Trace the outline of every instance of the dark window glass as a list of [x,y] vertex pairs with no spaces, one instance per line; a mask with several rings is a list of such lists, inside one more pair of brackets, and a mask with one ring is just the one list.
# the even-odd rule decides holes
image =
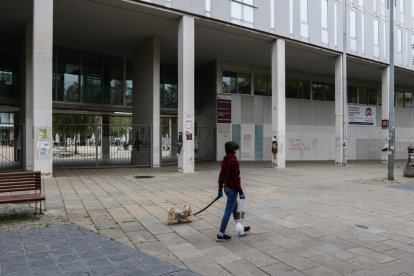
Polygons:
[[334,84],[325,84],[325,100],[328,101],[335,101],[335,88]]
[[362,104],[368,104],[368,89],[366,88],[361,88],[361,86],[358,90],[359,98],[359,102],[357,103]]
[[268,94],[268,77],[264,75],[255,75],[254,78],[254,94],[256,95],[267,96]]
[[237,73],[224,71],[223,73],[223,77],[222,82],[223,88],[222,86],[223,93],[237,93]]
[[160,101],[161,107],[165,108],[178,109],[178,75],[177,66],[163,65],[161,67],[161,78],[160,76],[161,84],[161,89]]
[[126,105],[128,106],[132,106],[132,102],[133,84],[133,71],[132,62],[131,60],[127,60],[126,63],[126,86],[125,84],[126,89],[125,94],[126,92]]
[[409,108],[413,107],[412,106],[412,99],[413,95],[412,92],[405,92],[404,95],[404,107]]
[[313,82],[312,85],[312,100],[324,100],[325,88],[325,84],[316,82]]
[[7,97],[11,97],[13,98],[18,97],[18,93],[15,92],[14,85],[13,85],[15,81],[14,80],[13,71],[12,71],[8,69],[0,69],[0,96]]
[[103,104],[122,105],[123,103],[123,59],[118,57],[104,56],[103,73]]
[[250,74],[246,73],[237,73],[237,88],[238,94],[245,94],[250,95],[251,93],[251,78]]
[[20,57],[21,55],[20,42],[19,38],[13,36],[0,33],[0,96],[10,98],[20,98],[19,87],[19,81],[20,83],[19,75]]
[[396,92],[395,95],[395,106],[399,107],[403,107],[404,103],[404,93],[400,92]]
[[287,79],[286,82],[286,97],[289,98],[296,98],[298,97],[297,92],[297,81],[294,79]]
[[378,101],[378,105],[382,105],[382,92],[380,91],[379,90],[377,95]]
[[375,89],[368,89],[368,104],[373,105],[377,105],[378,91]]
[[56,91],[56,101],[79,102],[80,98],[79,87],[80,61],[80,51],[76,50],[68,49],[59,47],[57,50],[57,59],[55,79]]
[[84,103],[93,103],[102,104],[102,57],[100,54],[83,52],[82,55],[82,64],[83,68],[82,83],[82,97]]
[[302,80],[298,80],[297,84],[298,90],[298,98],[303,99],[310,99],[310,81]]
[[357,88],[352,86],[348,86],[347,89],[348,103],[357,103]]
[[268,95],[271,96],[272,96],[272,84],[271,77],[268,77]]

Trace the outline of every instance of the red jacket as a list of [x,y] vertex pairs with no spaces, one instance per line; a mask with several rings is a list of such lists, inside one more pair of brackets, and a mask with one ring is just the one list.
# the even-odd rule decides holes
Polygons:
[[223,186],[229,188],[230,188],[236,191],[240,194],[244,194],[244,193],[241,187],[240,175],[239,164],[236,157],[234,153],[228,153],[223,159],[221,163],[221,169],[218,181],[220,191],[222,190]]

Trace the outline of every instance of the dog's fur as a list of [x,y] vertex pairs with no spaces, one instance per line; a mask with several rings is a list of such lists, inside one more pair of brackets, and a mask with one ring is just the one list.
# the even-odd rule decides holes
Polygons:
[[167,224],[169,225],[173,224],[174,221],[181,222],[191,222],[192,220],[192,209],[190,205],[186,204],[183,209],[171,207],[168,212],[167,219]]

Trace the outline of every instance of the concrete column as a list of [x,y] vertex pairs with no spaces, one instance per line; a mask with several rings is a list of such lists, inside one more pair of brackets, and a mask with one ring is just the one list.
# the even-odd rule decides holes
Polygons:
[[[389,120],[389,85],[390,69],[388,65],[387,67],[382,70],[382,89],[381,87],[382,95],[382,120]],[[384,128],[386,129],[382,129],[382,149],[387,148],[388,148],[388,128]],[[381,160],[386,163],[388,162],[388,151],[382,151]]]
[[278,39],[273,42],[271,52],[271,60],[272,96],[272,137],[276,136],[278,144],[278,149],[277,158],[272,160],[275,167],[281,168],[285,168],[286,152],[286,111],[285,88],[285,39]]
[[133,127],[132,136],[134,142],[132,151],[133,161],[136,164],[142,162],[151,162],[152,167],[160,167],[160,42],[159,38],[151,37],[138,46],[134,60],[133,116]]
[[178,154],[178,172],[189,173],[194,172],[194,119],[194,63],[194,18],[185,15],[181,17],[179,22],[178,39],[178,131],[182,138],[182,146],[180,154]]
[[33,2],[33,25],[28,24],[27,31],[27,52],[26,83],[26,116],[25,120],[26,128],[25,135],[26,149],[25,168],[28,170],[38,170],[42,172],[42,175],[52,175],[53,171],[52,144],[53,144],[52,131],[52,66],[53,44],[53,0],[38,0]]
[[102,136],[101,143],[102,159],[106,160],[110,159],[110,119],[109,115],[102,115]]
[[344,130],[343,117],[344,116],[343,103],[343,55],[339,55],[341,56],[336,57],[335,64],[335,163],[339,165],[343,164],[343,136]]
[[30,171],[34,169],[34,153],[35,149],[33,141],[34,137],[33,128],[33,26],[32,22],[28,22],[26,26],[25,47],[25,90],[26,92],[24,96],[25,101],[23,109],[24,111],[24,122],[23,145],[23,168]]

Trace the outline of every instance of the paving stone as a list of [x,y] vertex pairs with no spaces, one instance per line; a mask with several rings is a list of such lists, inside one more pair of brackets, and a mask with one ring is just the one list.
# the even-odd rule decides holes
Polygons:
[[273,257],[286,264],[300,271],[303,270],[313,268],[318,266],[318,264],[310,260],[293,253],[288,252],[286,253],[281,253],[273,256]]
[[274,264],[267,266],[261,267],[261,269],[270,275],[275,276],[303,276],[304,274],[294,268],[287,265],[283,263],[276,263],[278,264]]
[[379,263],[386,263],[395,260],[393,257],[383,254],[377,252],[363,247],[360,247],[356,248],[352,248],[347,250],[355,254],[359,255]]

